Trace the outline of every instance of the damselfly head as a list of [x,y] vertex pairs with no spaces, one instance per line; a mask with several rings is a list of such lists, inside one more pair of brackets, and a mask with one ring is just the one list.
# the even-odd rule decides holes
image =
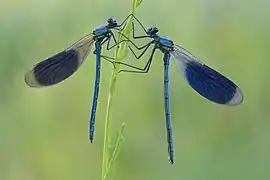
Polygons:
[[155,26],[150,26],[152,27],[148,28],[147,33],[148,35],[152,36],[156,34],[158,34],[156,33],[160,30]]
[[107,20],[108,24],[110,27],[114,27],[117,26],[117,21],[113,18],[109,17],[111,18],[107,18],[109,19]]

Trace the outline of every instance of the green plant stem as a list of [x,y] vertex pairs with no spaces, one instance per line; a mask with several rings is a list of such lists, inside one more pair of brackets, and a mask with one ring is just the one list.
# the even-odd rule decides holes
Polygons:
[[108,169],[109,154],[109,145],[110,141],[109,136],[109,131],[111,116],[112,100],[114,93],[115,85],[117,78],[117,74],[118,74],[116,70],[114,68],[114,71],[113,71],[110,83],[110,88],[108,100],[107,107],[106,119],[105,124],[104,142],[103,149],[103,154],[102,171],[102,179],[106,180],[105,179],[105,175],[106,175],[108,171],[107,167]]
[[[112,107],[114,92],[116,86],[116,82],[119,75],[120,64],[115,62],[114,67],[115,67],[112,72],[112,76],[111,76],[109,93],[107,105],[106,119],[105,123],[104,142],[103,150],[102,171],[102,180],[105,180],[106,178],[112,163],[115,161],[117,152],[118,154],[121,145],[121,141],[119,137],[122,137],[123,129],[123,125],[119,132],[118,139],[113,153],[111,159],[110,156],[109,152],[110,138],[110,127],[111,119]],[[119,44],[120,48],[116,49],[116,54],[115,61],[118,62],[123,60],[126,56],[127,43],[126,42]],[[131,36],[130,35],[133,16],[130,16],[125,27],[121,32],[119,35],[118,42],[119,42],[125,37],[120,34],[124,34],[127,37]],[[133,0],[132,12],[134,15],[137,6],[141,5],[142,0]]]

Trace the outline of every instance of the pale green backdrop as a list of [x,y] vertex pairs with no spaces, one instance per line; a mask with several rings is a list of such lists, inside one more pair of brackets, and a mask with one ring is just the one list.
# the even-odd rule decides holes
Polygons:
[[[244,103],[237,107],[226,107],[209,102],[193,91],[179,74],[173,62],[171,68],[171,111],[176,158],[174,166],[168,164],[165,130],[163,90],[163,65],[161,53],[157,53],[150,73],[146,75],[122,74],[117,84],[113,108],[113,128],[116,132],[121,122],[125,122],[126,126],[124,134],[125,138],[118,161],[110,173],[110,179],[127,180],[182,180],[270,180],[270,113],[269,109],[270,99],[269,95],[270,39],[270,1],[266,0],[144,0],[143,4],[138,8],[137,15],[146,26],[157,25],[160,29],[160,34],[173,39],[177,44],[182,45],[204,62],[231,78],[242,88],[245,98]],[[107,18],[112,16],[121,21],[129,14],[132,0],[23,0],[0,0],[0,7],[0,132],[0,180],[91,180],[100,179],[102,156],[104,125],[109,83],[112,66],[103,60],[100,97],[96,122],[96,136],[93,146],[88,142],[88,130],[89,116],[92,99],[95,70],[95,58],[92,54],[74,76],[54,87],[39,89],[33,89],[26,86],[23,78],[25,71],[35,63],[67,47],[82,36],[90,32],[96,27],[105,23]],[[129,62],[134,60],[129,55]]]

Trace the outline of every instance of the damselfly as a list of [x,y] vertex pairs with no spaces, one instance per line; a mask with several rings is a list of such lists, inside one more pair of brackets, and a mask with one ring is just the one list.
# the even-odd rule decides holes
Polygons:
[[149,42],[141,47],[138,47],[134,42],[130,41],[128,37],[124,37],[138,50],[143,50],[138,56],[129,44],[129,48],[133,54],[137,58],[135,59],[140,59],[145,53],[150,46],[153,45],[152,51],[149,59],[146,64],[144,68],[140,68],[129,64],[121,63],[137,70],[121,70],[121,72],[125,72],[146,73],[149,71],[155,51],[158,49],[164,54],[163,60],[164,64],[164,89],[165,109],[167,136],[168,148],[169,160],[173,165],[174,159],[174,149],[172,135],[172,126],[170,114],[169,77],[169,68],[171,55],[174,57],[175,63],[179,70],[183,75],[191,87],[202,96],[209,100],[219,104],[230,105],[237,105],[242,103],[243,99],[243,95],[241,89],[237,85],[227,78],[218,72],[214,70],[200,61],[193,55],[189,52],[180,46],[175,44],[172,40],[158,35],[158,28],[154,26],[146,30],[140,21],[134,16],[134,20],[138,22],[143,29],[146,35],[140,36],[135,36],[134,26],[134,22],[132,23],[133,29],[133,39],[151,38],[150,42]]
[[[117,46],[122,42],[126,40],[121,41],[121,42],[117,42],[113,30],[114,29],[119,31],[124,24],[130,16],[130,15],[119,25],[116,20],[110,17],[107,21],[107,25],[101,26],[97,28],[91,33],[83,37],[66,49],[57,54],[50,57],[45,60],[34,65],[30,70],[26,72],[25,77],[25,81],[28,86],[33,87],[40,87],[51,86],[59,83],[63,81],[75,73],[75,72],[84,61],[87,57],[89,53],[94,42],[95,42],[95,49],[93,53],[96,55],[96,73],[94,89],[93,101],[90,119],[89,136],[90,141],[92,142],[94,137],[94,131],[95,117],[97,106],[98,95],[99,93],[101,57],[104,57],[111,62],[113,58],[101,55],[101,48],[103,44],[107,43],[107,51]],[[110,45],[111,39],[114,41],[114,45]]]

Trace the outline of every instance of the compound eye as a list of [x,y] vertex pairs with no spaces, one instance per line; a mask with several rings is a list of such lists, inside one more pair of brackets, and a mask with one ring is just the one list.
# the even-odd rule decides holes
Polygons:
[[107,22],[110,23],[111,23],[115,20],[112,18],[108,18]]
[[151,26],[150,28],[148,28],[147,32],[149,35],[152,31],[153,30]]
[[157,27],[153,27],[153,30],[156,34],[159,30]]

